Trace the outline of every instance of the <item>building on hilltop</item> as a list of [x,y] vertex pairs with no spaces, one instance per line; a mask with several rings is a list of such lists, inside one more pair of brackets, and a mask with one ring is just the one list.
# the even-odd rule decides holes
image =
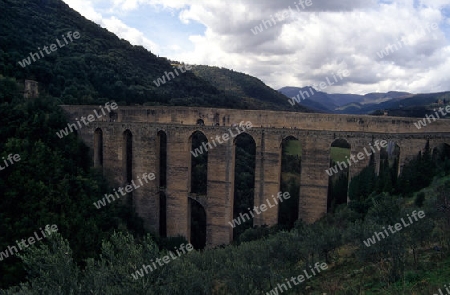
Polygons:
[[24,85],[25,85],[24,92],[24,98],[37,98],[39,95],[38,86],[38,82],[33,80],[25,80]]

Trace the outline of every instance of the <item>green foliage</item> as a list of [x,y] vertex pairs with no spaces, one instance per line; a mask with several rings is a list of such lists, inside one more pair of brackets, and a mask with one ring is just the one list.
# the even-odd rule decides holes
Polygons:
[[377,177],[375,173],[375,165],[369,165],[362,170],[360,174],[353,177],[350,183],[349,188],[349,197],[352,202],[355,201],[364,202],[367,198],[375,189]]
[[[0,38],[0,76],[13,77],[22,82],[26,79],[39,81],[40,92],[59,99],[65,104],[101,104],[110,100],[115,100],[121,105],[167,105],[217,107],[247,109],[277,109],[307,111],[303,106],[290,107],[285,96],[270,88],[257,79],[247,75],[238,73],[233,74],[233,79],[242,90],[237,92],[232,89],[222,89],[220,80],[208,82],[204,76],[198,76],[194,69],[181,73],[168,81],[165,73],[174,72],[174,68],[166,58],[156,56],[141,46],[134,46],[91,21],[87,20],[60,0],[1,0],[0,11],[4,12],[0,20],[2,31]],[[74,39],[66,45],[49,54],[42,51],[44,56],[23,67],[18,62],[30,57],[30,53],[37,53],[46,46],[57,43],[56,39],[64,43],[62,36],[69,32],[79,31],[80,39]],[[167,83],[157,85],[153,82],[163,76]],[[225,71],[219,74],[225,78],[229,72]],[[0,93],[0,101],[7,101]],[[5,87],[5,92],[10,93],[10,87]],[[245,76],[245,80],[240,79]]]
[[[336,173],[329,177],[328,181],[327,204],[327,212],[330,213],[334,212],[338,206],[347,203],[348,188],[349,168],[347,164],[347,168],[340,170]],[[332,144],[330,150],[330,167],[337,165],[337,162],[342,162],[346,163],[350,155],[350,145],[346,140],[342,139],[336,139]]]
[[284,147],[285,154],[291,156],[296,156],[301,157],[302,153],[302,148],[299,140],[287,140],[286,142],[286,146],[282,146]]
[[414,204],[418,207],[422,207],[425,200],[425,196],[424,192],[421,192],[417,194],[415,199]]
[[206,244],[206,223],[207,225],[206,217],[206,213],[204,208],[197,202],[193,200],[190,200],[191,216],[191,221],[190,225],[191,227],[191,238],[190,240],[195,249],[203,249]]
[[192,72],[198,77],[208,82],[216,87],[220,90],[231,95],[241,98],[246,104],[245,109],[262,109],[283,110],[308,111],[305,107],[297,104],[293,106],[290,105],[286,96],[272,89],[256,78],[246,74],[223,68],[200,65],[193,66]]
[[412,197],[412,193],[421,189],[428,186],[431,182],[435,174],[439,174],[440,167],[437,161],[432,158],[431,153],[428,140],[423,153],[419,152],[418,156],[414,159],[413,159],[404,166],[401,174],[398,179],[398,184],[395,188],[395,192],[398,194],[402,194],[408,197]]
[[3,103],[10,103],[14,101],[12,100],[17,100],[23,97],[23,91],[16,80],[8,77],[4,78],[0,76],[0,104]]
[[24,263],[26,270],[29,275],[29,280],[34,289],[39,290],[45,294],[56,294],[60,295],[69,294],[73,294],[73,291],[78,289],[79,283],[80,272],[73,258],[73,253],[69,245],[68,241],[64,239],[59,233],[53,233],[48,239],[48,245],[44,244],[38,247],[31,247],[23,254],[19,254]]
[[[5,135],[0,138],[0,156],[19,154],[21,160],[0,172],[0,210],[2,233],[0,237],[0,246],[1,252],[14,241],[32,236],[34,232],[48,224],[56,224],[61,234],[69,239],[72,246],[75,261],[81,264],[86,257],[95,257],[103,239],[107,237],[112,230],[122,225],[128,226],[137,233],[143,232],[131,208],[123,207],[118,204],[112,204],[98,211],[92,204],[110,191],[107,184],[98,171],[91,169],[91,161],[87,147],[73,134],[59,140],[55,132],[67,123],[61,110],[51,98],[41,98],[28,102],[5,104],[1,105],[0,113],[5,115],[0,117],[0,134]],[[24,272],[18,259],[13,257],[0,263],[0,286],[6,286],[18,283]]]
[[[346,158],[345,158],[347,155],[347,159],[350,155],[350,150],[349,148],[335,147],[331,147],[330,150],[330,158],[335,162],[339,161],[340,162],[345,162],[346,160]],[[336,163],[332,164],[335,165],[335,164]]]
[[[422,209],[412,206],[404,199],[386,194],[376,195],[364,220],[358,218],[347,208],[342,208],[311,225],[298,221],[291,231],[274,232],[267,228],[249,229],[240,236],[242,243],[238,246],[229,245],[224,247],[185,254],[152,271],[135,280],[131,274],[169,253],[159,249],[154,239],[147,235],[140,243],[129,234],[114,233],[102,243],[101,255],[94,259],[88,259],[83,269],[75,264],[67,241],[59,235],[54,235],[44,244],[31,248],[22,255],[28,274],[28,282],[8,290],[5,294],[183,294],[264,294],[289,277],[300,274],[312,264],[327,261],[328,270],[289,290],[287,294],[306,294],[317,291],[331,293],[336,283],[339,288],[337,294],[354,294],[359,292],[390,294],[400,294],[407,291],[413,294],[428,294],[424,289],[424,282],[417,284],[417,274],[424,278],[437,269],[444,275],[435,274],[434,282],[426,282],[427,290],[440,288],[450,267],[430,261],[429,245],[443,245],[449,241],[448,213],[440,210],[442,204],[448,203],[448,195],[450,191],[450,176],[435,182],[424,191],[427,197]],[[392,225],[414,210],[424,210],[426,217],[368,247],[364,246],[363,241],[388,225]],[[430,256],[442,255],[448,256],[448,250],[443,251]],[[341,254],[353,248],[351,257]],[[350,269],[343,269],[350,264]]]
[[208,155],[208,151],[204,151],[202,144],[208,142],[207,138],[200,132],[195,132],[192,136],[192,141],[191,150],[194,151],[197,149],[201,149],[204,152],[196,157],[191,154],[192,171],[191,184],[191,192],[197,194],[202,195],[206,195],[207,191],[207,173]]
[[294,227],[295,222],[298,218],[299,199],[301,167],[301,161],[302,151],[300,143],[297,139],[292,138],[288,138],[283,141],[281,163],[281,186],[280,188],[281,192],[289,192],[290,198],[279,203],[278,224],[279,228],[290,229]]
[[259,240],[269,235],[271,231],[268,227],[264,226],[260,227],[250,228],[244,231],[239,237],[239,241],[240,243],[253,241],[255,240]]
[[174,237],[170,237],[160,238],[158,242],[160,249],[174,249],[175,247],[179,247],[182,243],[187,244],[188,242],[184,236],[178,236]]
[[[450,171],[447,166],[450,156],[445,150],[437,151],[432,157],[428,141],[424,148],[424,153],[420,152],[417,156],[405,164],[400,175],[397,180],[397,158],[390,166],[387,161],[381,161],[379,175],[375,175],[375,167],[372,163],[367,167],[362,170],[360,174],[352,178],[349,187],[349,197],[351,201],[349,205],[352,209],[364,216],[372,204],[373,195],[385,192],[401,194],[407,197],[412,197],[413,193],[429,185],[435,175],[445,175]],[[424,197],[420,194],[416,198],[416,205],[420,207],[423,202]]]
[[[235,218],[242,214],[246,213],[250,215],[248,208],[253,209],[254,205],[254,191],[255,169],[255,165],[256,145],[252,137],[245,133],[240,135],[236,138],[235,151],[235,186],[234,197],[233,218]],[[234,240],[238,240],[239,235],[249,228],[253,227],[253,220],[251,219],[233,229]]]

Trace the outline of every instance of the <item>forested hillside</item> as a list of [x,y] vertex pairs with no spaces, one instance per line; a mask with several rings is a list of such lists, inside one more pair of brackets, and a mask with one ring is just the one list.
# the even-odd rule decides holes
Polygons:
[[295,110],[306,111],[307,109],[301,105],[297,105],[291,106],[288,101],[288,97],[264,84],[262,81],[255,77],[228,69],[201,65],[197,65],[193,67],[192,72],[197,76],[207,81],[220,90],[243,99],[243,101],[250,103],[253,101],[258,100],[262,109],[285,110]]
[[[0,10],[2,14],[0,21],[0,76],[15,78],[23,83],[24,78],[39,81],[40,91],[58,99],[65,104],[98,104],[114,99],[120,105],[132,105],[137,104],[162,105],[202,106],[250,109],[266,109],[306,110],[302,107],[292,108],[273,91],[270,95],[259,98],[259,93],[267,92],[268,87],[261,83],[254,92],[255,96],[249,99],[227,91],[217,89],[213,81],[207,82],[195,75],[189,70],[179,74],[159,85],[153,82],[167,73],[173,72],[174,68],[166,58],[159,58],[141,46],[134,46],[83,17],[59,0],[0,0]],[[68,32],[79,32],[79,38],[70,40],[67,36]],[[50,47],[52,43],[56,45],[56,51],[44,50],[44,46]],[[31,57],[33,55],[28,66],[23,60]]]
[[[25,272],[17,255],[12,256],[10,252],[3,252],[9,246],[16,246],[15,241],[32,237],[34,232],[50,224],[57,224],[59,233],[69,240],[72,248],[74,261],[83,264],[84,259],[95,256],[103,239],[107,238],[113,230],[128,228],[132,231],[143,233],[142,228],[129,207],[112,204],[103,210],[97,210],[92,204],[109,190],[107,183],[102,177],[100,172],[92,169],[89,150],[73,133],[62,140],[57,137],[56,133],[66,122],[63,112],[52,98],[40,98],[32,101],[24,102],[21,95],[8,95],[11,103],[0,103],[0,155],[6,159],[9,154],[20,156],[20,160],[6,168],[3,162],[0,172],[0,253],[0,288],[25,280]],[[13,83],[9,89],[11,93],[18,92]]]

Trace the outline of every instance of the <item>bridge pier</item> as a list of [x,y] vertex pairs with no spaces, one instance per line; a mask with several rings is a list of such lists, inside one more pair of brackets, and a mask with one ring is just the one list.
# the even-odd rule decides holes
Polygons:
[[302,152],[302,163],[299,205],[299,218],[308,223],[311,223],[319,219],[326,214],[327,210],[328,176],[325,170],[329,168],[330,154],[330,147],[331,143],[329,138],[319,136],[313,132],[307,133],[305,138],[301,138]]
[[[144,221],[144,227],[148,230],[159,232],[160,203],[159,192],[159,153],[156,153],[159,149],[157,137],[157,132],[156,128],[150,128],[146,128],[130,129],[132,136],[132,180],[139,186],[138,176],[141,180],[144,174],[155,173],[155,179],[147,182],[142,180],[143,185],[132,191],[132,204],[135,211]],[[124,148],[122,143],[122,149]]]
[[171,131],[167,133],[167,179],[166,198],[167,236],[173,237],[180,235],[190,239],[190,226],[188,194],[190,186],[188,173],[191,164],[189,140],[189,136],[186,137],[187,133],[171,127]]
[[[219,144],[208,152],[207,190],[207,203],[205,207],[207,220],[206,228],[207,232],[206,237],[206,247],[208,248],[220,245],[229,244],[233,238],[233,229],[228,222],[233,221],[234,175],[234,147],[233,140],[228,140],[226,143]],[[211,132],[208,138],[227,132],[223,131],[216,134]]]
[[272,195],[276,198],[277,194],[280,190],[281,156],[281,143],[280,136],[273,132],[267,132],[267,134],[264,129],[257,135],[253,135],[256,143],[255,183],[254,198],[254,206],[259,209],[262,204],[266,204],[266,208],[268,199],[274,207],[268,209],[260,214],[256,214],[253,221],[255,226],[260,226],[264,225],[271,226],[278,224],[278,218],[279,206],[274,204],[273,204]]

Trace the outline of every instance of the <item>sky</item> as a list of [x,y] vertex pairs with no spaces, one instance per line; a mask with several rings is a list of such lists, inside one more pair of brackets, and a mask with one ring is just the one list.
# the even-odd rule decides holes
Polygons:
[[450,0],[232,0],[62,0],[85,17],[135,45],[141,45],[156,55],[191,64],[223,67],[255,76],[274,89],[290,86],[298,87],[313,86],[316,90],[322,81],[322,90],[329,93],[345,93],[364,94],[373,92],[404,91],[415,93],[450,91]]

